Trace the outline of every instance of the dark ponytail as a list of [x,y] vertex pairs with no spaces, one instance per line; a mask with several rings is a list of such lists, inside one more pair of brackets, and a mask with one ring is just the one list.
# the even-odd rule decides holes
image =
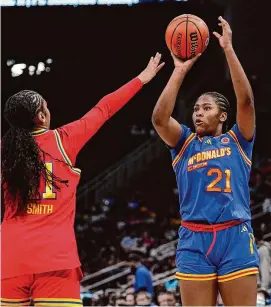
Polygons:
[[40,198],[39,188],[40,184],[40,178],[43,177],[46,183],[58,190],[60,189],[57,183],[67,183],[54,175],[44,165],[45,153],[40,149],[31,133],[35,125],[34,120],[40,107],[41,107],[44,100],[40,95],[32,91],[22,91],[9,98],[6,104],[4,114],[11,127],[1,141],[1,184],[2,192],[4,189],[5,201],[5,205],[10,205],[16,209],[16,214],[20,214],[25,213],[28,204],[37,202]]

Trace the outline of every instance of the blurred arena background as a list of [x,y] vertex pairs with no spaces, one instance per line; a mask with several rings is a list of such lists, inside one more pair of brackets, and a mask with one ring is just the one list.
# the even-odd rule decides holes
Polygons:
[[[48,102],[52,117],[52,128],[57,127],[77,119],[95,105],[102,96],[116,89],[139,73],[144,67],[149,57],[158,52],[162,53],[166,65],[156,79],[134,98],[128,105],[109,121],[85,147],[78,158],[77,167],[82,168],[82,178],[77,194],[77,212],[75,226],[80,257],[84,274],[82,285],[82,295],[85,305],[108,305],[113,306],[136,305],[172,305],[181,304],[175,277],[175,249],[180,221],[177,190],[169,152],[152,128],[151,115],[154,105],[166,83],[173,66],[164,38],[165,29],[170,20],[180,14],[189,13],[197,15],[206,21],[211,32],[219,30],[216,17],[223,14],[232,26],[234,46],[253,87],[257,116],[257,133],[250,184],[252,220],[259,249],[266,245],[270,250],[271,232],[271,128],[270,124],[271,110],[270,61],[268,25],[269,12],[267,8],[268,1],[240,0],[185,0],[181,1],[121,0],[1,0],[2,30],[2,55],[1,59],[2,111],[5,102],[9,96],[23,89],[32,89],[42,94]],[[204,91],[219,91],[228,97],[233,107],[232,124],[235,119],[235,98],[223,55],[216,40],[211,37],[210,44],[198,63],[191,71],[179,95],[175,115],[178,120],[191,125],[192,106],[196,97]],[[130,253],[137,253],[151,272],[155,291],[153,300],[145,290],[134,296],[133,281],[133,272],[126,262]],[[270,292],[270,259],[269,255],[268,275],[268,282],[259,279],[259,293],[264,293],[266,301],[259,294],[258,305],[268,304]],[[2,119],[2,135],[7,129],[7,123]]]

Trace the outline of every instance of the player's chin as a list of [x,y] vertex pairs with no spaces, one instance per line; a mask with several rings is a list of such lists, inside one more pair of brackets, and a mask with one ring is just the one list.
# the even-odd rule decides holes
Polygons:
[[201,126],[195,125],[195,130],[198,135],[202,137],[206,135],[207,133],[207,132],[206,128],[202,125]]

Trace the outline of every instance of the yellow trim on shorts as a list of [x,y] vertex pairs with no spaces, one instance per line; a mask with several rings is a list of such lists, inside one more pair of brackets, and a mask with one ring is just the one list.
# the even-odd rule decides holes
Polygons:
[[68,297],[62,298],[47,298],[41,297],[43,298],[38,297],[40,298],[34,298],[34,302],[35,306],[62,306],[68,307],[83,306],[83,303],[81,299],[71,298],[66,298]]
[[35,306],[51,306],[74,307],[83,306],[82,300],[81,299],[67,298],[35,298],[34,301]]
[[27,298],[13,299],[5,298],[1,297],[1,300],[8,301],[18,302],[19,301],[26,301],[26,300],[30,301],[30,299],[28,296]]
[[58,303],[54,302],[50,303],[46,302],[48,303],[35,303],[35,306],[49,306],[47,307],[51,306],[62,307],[60,306],[65,307],[70,307],[81,306],[79,307],[83,306],[82,302],[81,304],[72,304],[64,302],[62,303]]
[[33,300],[35,301],[33,302],[42,300],[47,301],[63,301],[78,302],[82,302],[82,300],[81,299],[67,298],[34,298]]
[[218,276],[218,282],[224,282],[232,280],[246,276],[251,275],[259,274],[259,272],[258,268],[255,267],[253,268],[244,269],[237,271],[224,275],[222,275]]
[[30,300],[30,298],[14,299],[10,299],[1,297],[0,305],[3,306],[29,306]]
[[213,280],[217,279],[217,275],[216,273],[206,274],[191,274],[181,273],[177,272],[175,276],[177,278],[175,279],[184,280],[201,281]]
[[19,303],[21,302],[17,303],[13,302],[12,304],[12,302],[8,303],[4,302],[5,303],[1,302],[0,301],[0,306],[29,306],[30,302],[29,300],[28,302],[24,303]]

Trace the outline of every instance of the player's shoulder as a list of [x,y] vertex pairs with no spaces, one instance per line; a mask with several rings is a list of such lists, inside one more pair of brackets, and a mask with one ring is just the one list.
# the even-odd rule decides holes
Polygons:
[[43,144],[49,143],[51,142],[55,142],[55,138],[53,130],[49,129],[40,129],[36,130],[33,130],[31,133],[37,143],[41,146]]
[[242,134],[237,124],[235,124],[227,133],[227,134],[231,139],[232,142],[230,143],[234,143],[237,145],[237,149],[239,150],[241,154],[244,158],[247,163],[251,166],[251,163],[253,147],[255,139],[256,131],[254,133],[252,140],[247,140]]
[[255,129],[253,137],[251,140],[247,140],[243,135],[240,130],[237,124],[234,124],[233,126],[227,133],[236,143],[242,147],[253,147],[256,135],[256,129]]
[[195,138],[195,133],[193,133],[191,129],[185,125],[181,124],[180,123],[181,129],[181,134],[175,147],[171,148],[170,148],[173,152],[176,151],[178,152],[185,144],[189,142],[193,139]]

